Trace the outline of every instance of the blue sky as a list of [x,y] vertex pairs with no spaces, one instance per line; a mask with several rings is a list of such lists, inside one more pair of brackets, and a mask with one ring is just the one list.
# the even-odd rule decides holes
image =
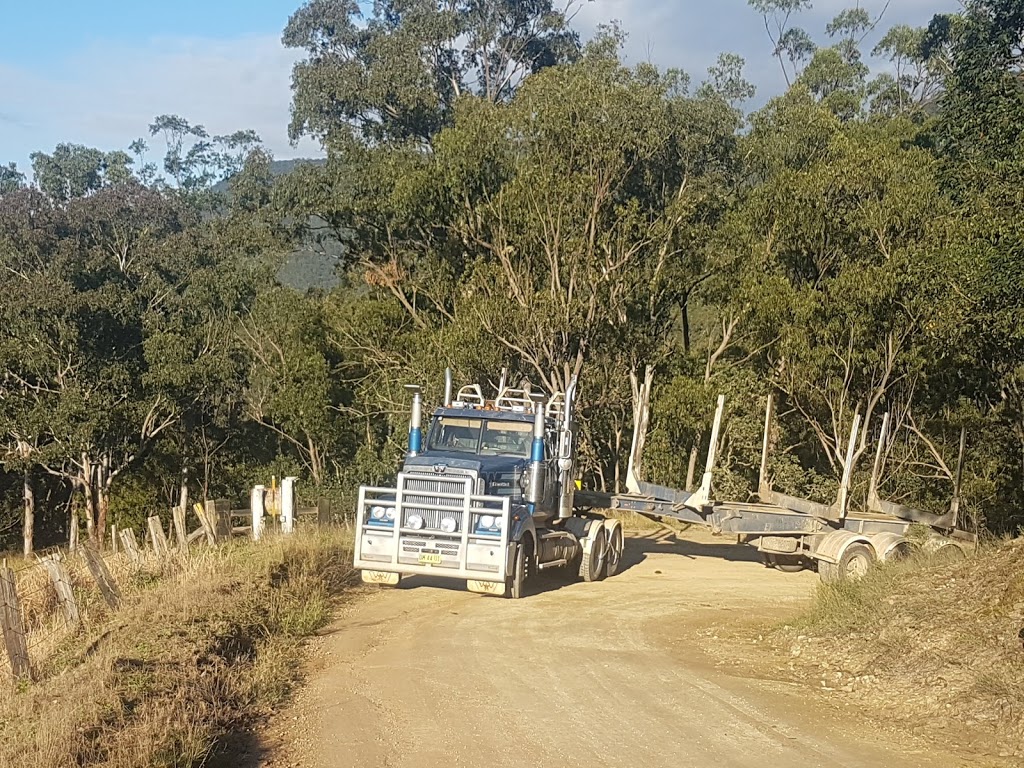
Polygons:
[[[292,148],[287,139],[290,71],[299,53],[281,47],[280,33],[300,0],[177,0],[167,3],[130,0],[0,0],[0,26],[4,31],[0,60],[0,162],[15,161],[26,172],[31,151],[50,150],[62,140],[110,149],[126,148],[158,113],[177,113],[220,134],[247,127],[257,130],[277,157],[310,156],[319,150],[309,141]],[[743,0],[595,0],[582,6],[575,23],[586,37],[600,23],[617,18],[631,35],[626,49],[631,60],[649,59],[662,66],[678,66],[699,78],[721,51],[737,51],[748,60],[747,76],[759,86],[759,101],[782,88],[782,78],[771,56],[761,19]],[[897,23],[926,24],[934,13],[955,10],[957,0],[891,0],[882,28]],[[820,39],[828,19],[857,0],[816,0],[813,10],[802,15],[798,22]],[[870,11],[881,10],[885,0],[861,0]]]

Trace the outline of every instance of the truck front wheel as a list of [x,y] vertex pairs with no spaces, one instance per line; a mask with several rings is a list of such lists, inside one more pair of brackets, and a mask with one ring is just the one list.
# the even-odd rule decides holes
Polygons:
[[516,545],[516,553],[513,572],[509,579],[508,594],[513,599],[519,599],[524,596],[527,583],[531,575],[533,560],[533,551],[532,540],[527,537],[524,541],[520,542]]

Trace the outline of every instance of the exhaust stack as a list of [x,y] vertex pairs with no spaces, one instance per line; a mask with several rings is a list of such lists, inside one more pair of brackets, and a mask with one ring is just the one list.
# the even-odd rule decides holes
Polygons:
[[445,409],[451,407],[453,395],[453,375],[452,370],[450,367],[445,370],[445,384],[444,405]]
[[566,519],[573,517],[575,489],[574,466],[576,427],[574,415],[577,385],[577,380],[574,375],[566,388],[563,420],[561,431],[558,458],[558,466],[560,474],[561,495],[559,499],[559,518]]
[[542,503],[544,495],[544,487],[546,479],[545,454],[544,438],[546,429],[546,420],[543,395],[532,395],[531,399],[534,405],[533,439],[531,449],[531,463],[529,471],[529,485],[527,491],[527,500],[532,512],[536,511],[536,505]]
[[406,385],[405,389],[413,395],[413,401],[408,444],[408,454],[411,458],[416,456],[422,451],[422,392],[421,387],[414,385]]

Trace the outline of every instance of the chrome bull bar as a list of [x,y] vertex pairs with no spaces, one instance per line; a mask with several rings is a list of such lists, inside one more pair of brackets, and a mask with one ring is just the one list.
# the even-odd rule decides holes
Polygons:
[[476,494],[474,477],[444,477],[400,473],[395,488],[360,487],[357,512],[354,564],[357,569],[388,573],[426,575],[505,584],[509,570],[508,549],[511,515],[510,498]]

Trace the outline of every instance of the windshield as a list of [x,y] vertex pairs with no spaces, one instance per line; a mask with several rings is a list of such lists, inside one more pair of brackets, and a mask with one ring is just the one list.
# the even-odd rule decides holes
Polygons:
[[532,438],[532,424],[528,422],[518,422],[446,417],[435,420],[431,430],[428,442],[428,449],[432,450],[491,456],[510,456],[520,458],[530,458]]

